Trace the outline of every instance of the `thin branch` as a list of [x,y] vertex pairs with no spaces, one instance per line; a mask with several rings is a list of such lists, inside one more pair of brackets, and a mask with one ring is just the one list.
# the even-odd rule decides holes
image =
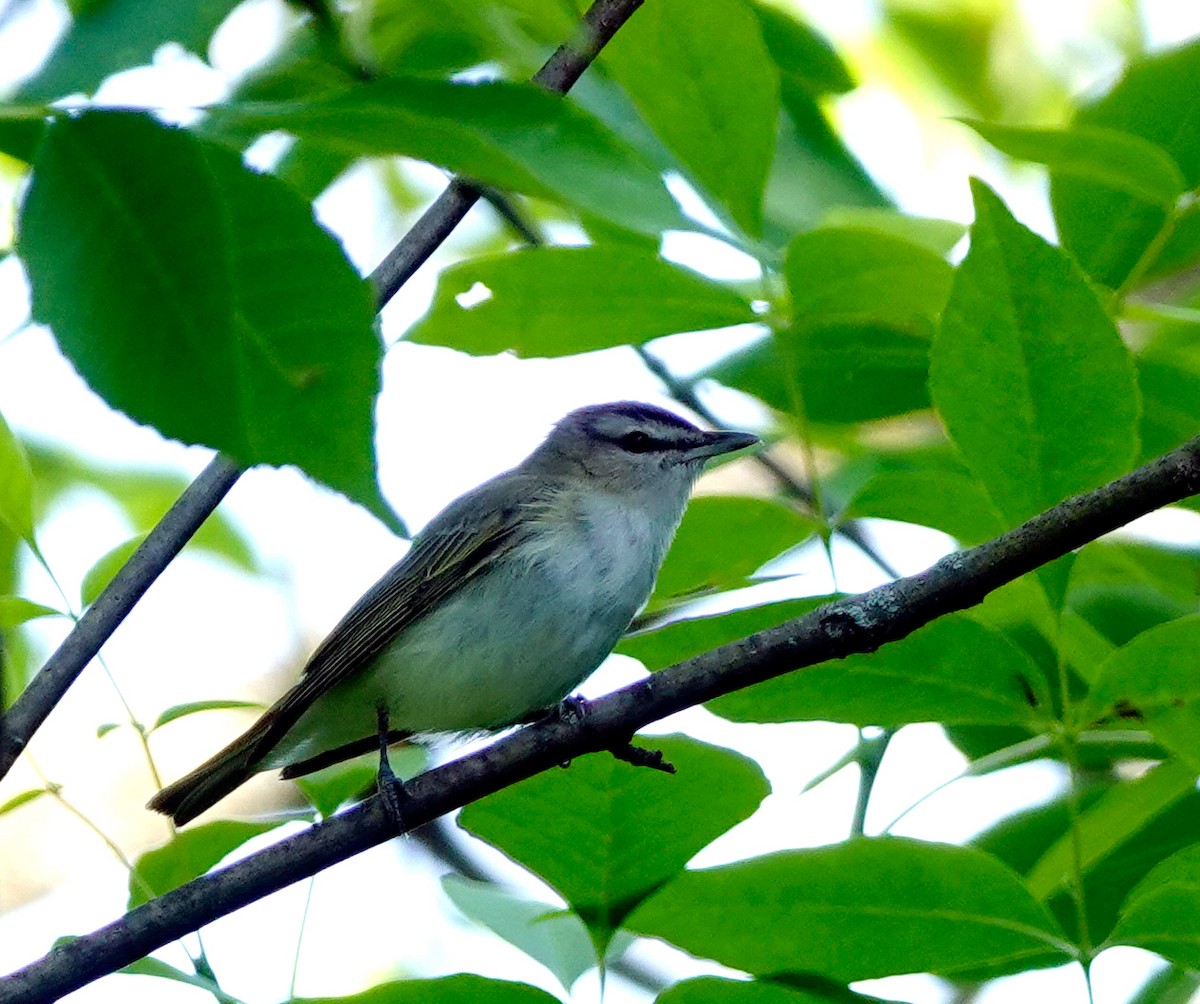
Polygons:
[[[54,707],[147,590],[234,485],[241,471],[231,459],[218,454],[150,533],[6,713],[0,716],[0,780],[4,777]],[[453,180],[369,277],[376,289],[378,309],[382,308],[459,223],[479,197],[479,191],[461,180]],[[643,0],[596,0],[583,17],[575,39],[559,47],[532,80],[553,92],[564,93],[574,84],[617,30],[640,6]]]
[[[624,742],[637,730],[670,714],[774,677],[853,654],[869,652],[909,634],[940,616],[973,606],[993,590],[1141,516],[1200,492],[1200,440],[1199,436],[1171,453],[1101,488],[1070,499],[990,542],[942,559],[925,572],[838,601],[798,618],[694,657],[590,703],[582,716],[549,716],[477,752],[420,775],[406,784],[405,816],[412,828],[565,761]],[[0,981],[0,1002],[43,1004],[81,987],[214,920],[397,835],[379,798],[374,798],[230,866],[208,874],[154,900],[92,934],[59,945],[44,958]]]
[[0,779],[6,774],[41,724],[135,605],[230,490],[241,472],[232,462],[218,454],[186,490],[81,617],[73,629],[0,720]]

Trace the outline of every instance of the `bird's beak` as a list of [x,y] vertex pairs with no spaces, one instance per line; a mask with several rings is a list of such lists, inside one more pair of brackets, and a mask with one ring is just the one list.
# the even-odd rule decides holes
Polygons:
[[735,432],[725,432],[706,432],[702,434],[704,438],[702,442],[686,451],[685,457],[689,461],[700,460],[743,449],[759,443],[759,438],[751,434]]

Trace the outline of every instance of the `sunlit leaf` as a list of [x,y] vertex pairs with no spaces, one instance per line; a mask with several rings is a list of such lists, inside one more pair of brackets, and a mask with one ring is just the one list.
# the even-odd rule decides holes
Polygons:
[[736,293],[692,271],[624,246],[532,248],[500,255],[470,259],[441,272],[431,309],[407,332],[409,341],[442,345],[477,354],[493,354],[511,350],[523,357],[559,356],[642,342],[668,334],[753,322],[757,319],[749,303]]
[[167,709],[160,714],[151,728],[152,731],[181,718],[201,712],[213,710],[240,709],[252,709],[261,710],[265,707],[261,703],[237,700],[208,700],[177,705]]
[[120,569],[127,563],[129,559],[146,538],[146,534],[140,534],[125,541],[111,549],[98,559],[85,574],[80,587],[82,605],[87,606],[94,602]]
[[55,608],[31,601],[22,597],[10,596],[0,596],[0,628],[10,628],[34,619],[57,616],[66,616],[63,612]]
[[0,418],[0,521],[21,539],[33,544],[34,534],[32,506],[33,478],[25,451],[1,415]]

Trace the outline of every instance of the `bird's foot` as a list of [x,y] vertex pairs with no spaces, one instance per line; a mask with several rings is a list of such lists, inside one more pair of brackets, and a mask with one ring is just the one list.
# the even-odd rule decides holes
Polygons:
[[379,708],[378,713],[379,762],[376,780],[377,793],[389,818],[398,833],[407,830],[405,807],[410,800],[402,780],[393,772],[388,754],[389,744],[389,717],[385,708]]

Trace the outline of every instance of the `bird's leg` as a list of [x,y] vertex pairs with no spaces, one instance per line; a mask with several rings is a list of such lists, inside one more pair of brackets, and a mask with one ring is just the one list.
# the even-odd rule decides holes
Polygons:
[[395,774],[391,767],[389,757],[389,716],[385,707],[380,706],[377,711],[379,750],[380,758],[376,781],[377,792],[389,817],[398,831],[403,831],[406,827],[404,816],[404,805],[408,797],[403,783]]

